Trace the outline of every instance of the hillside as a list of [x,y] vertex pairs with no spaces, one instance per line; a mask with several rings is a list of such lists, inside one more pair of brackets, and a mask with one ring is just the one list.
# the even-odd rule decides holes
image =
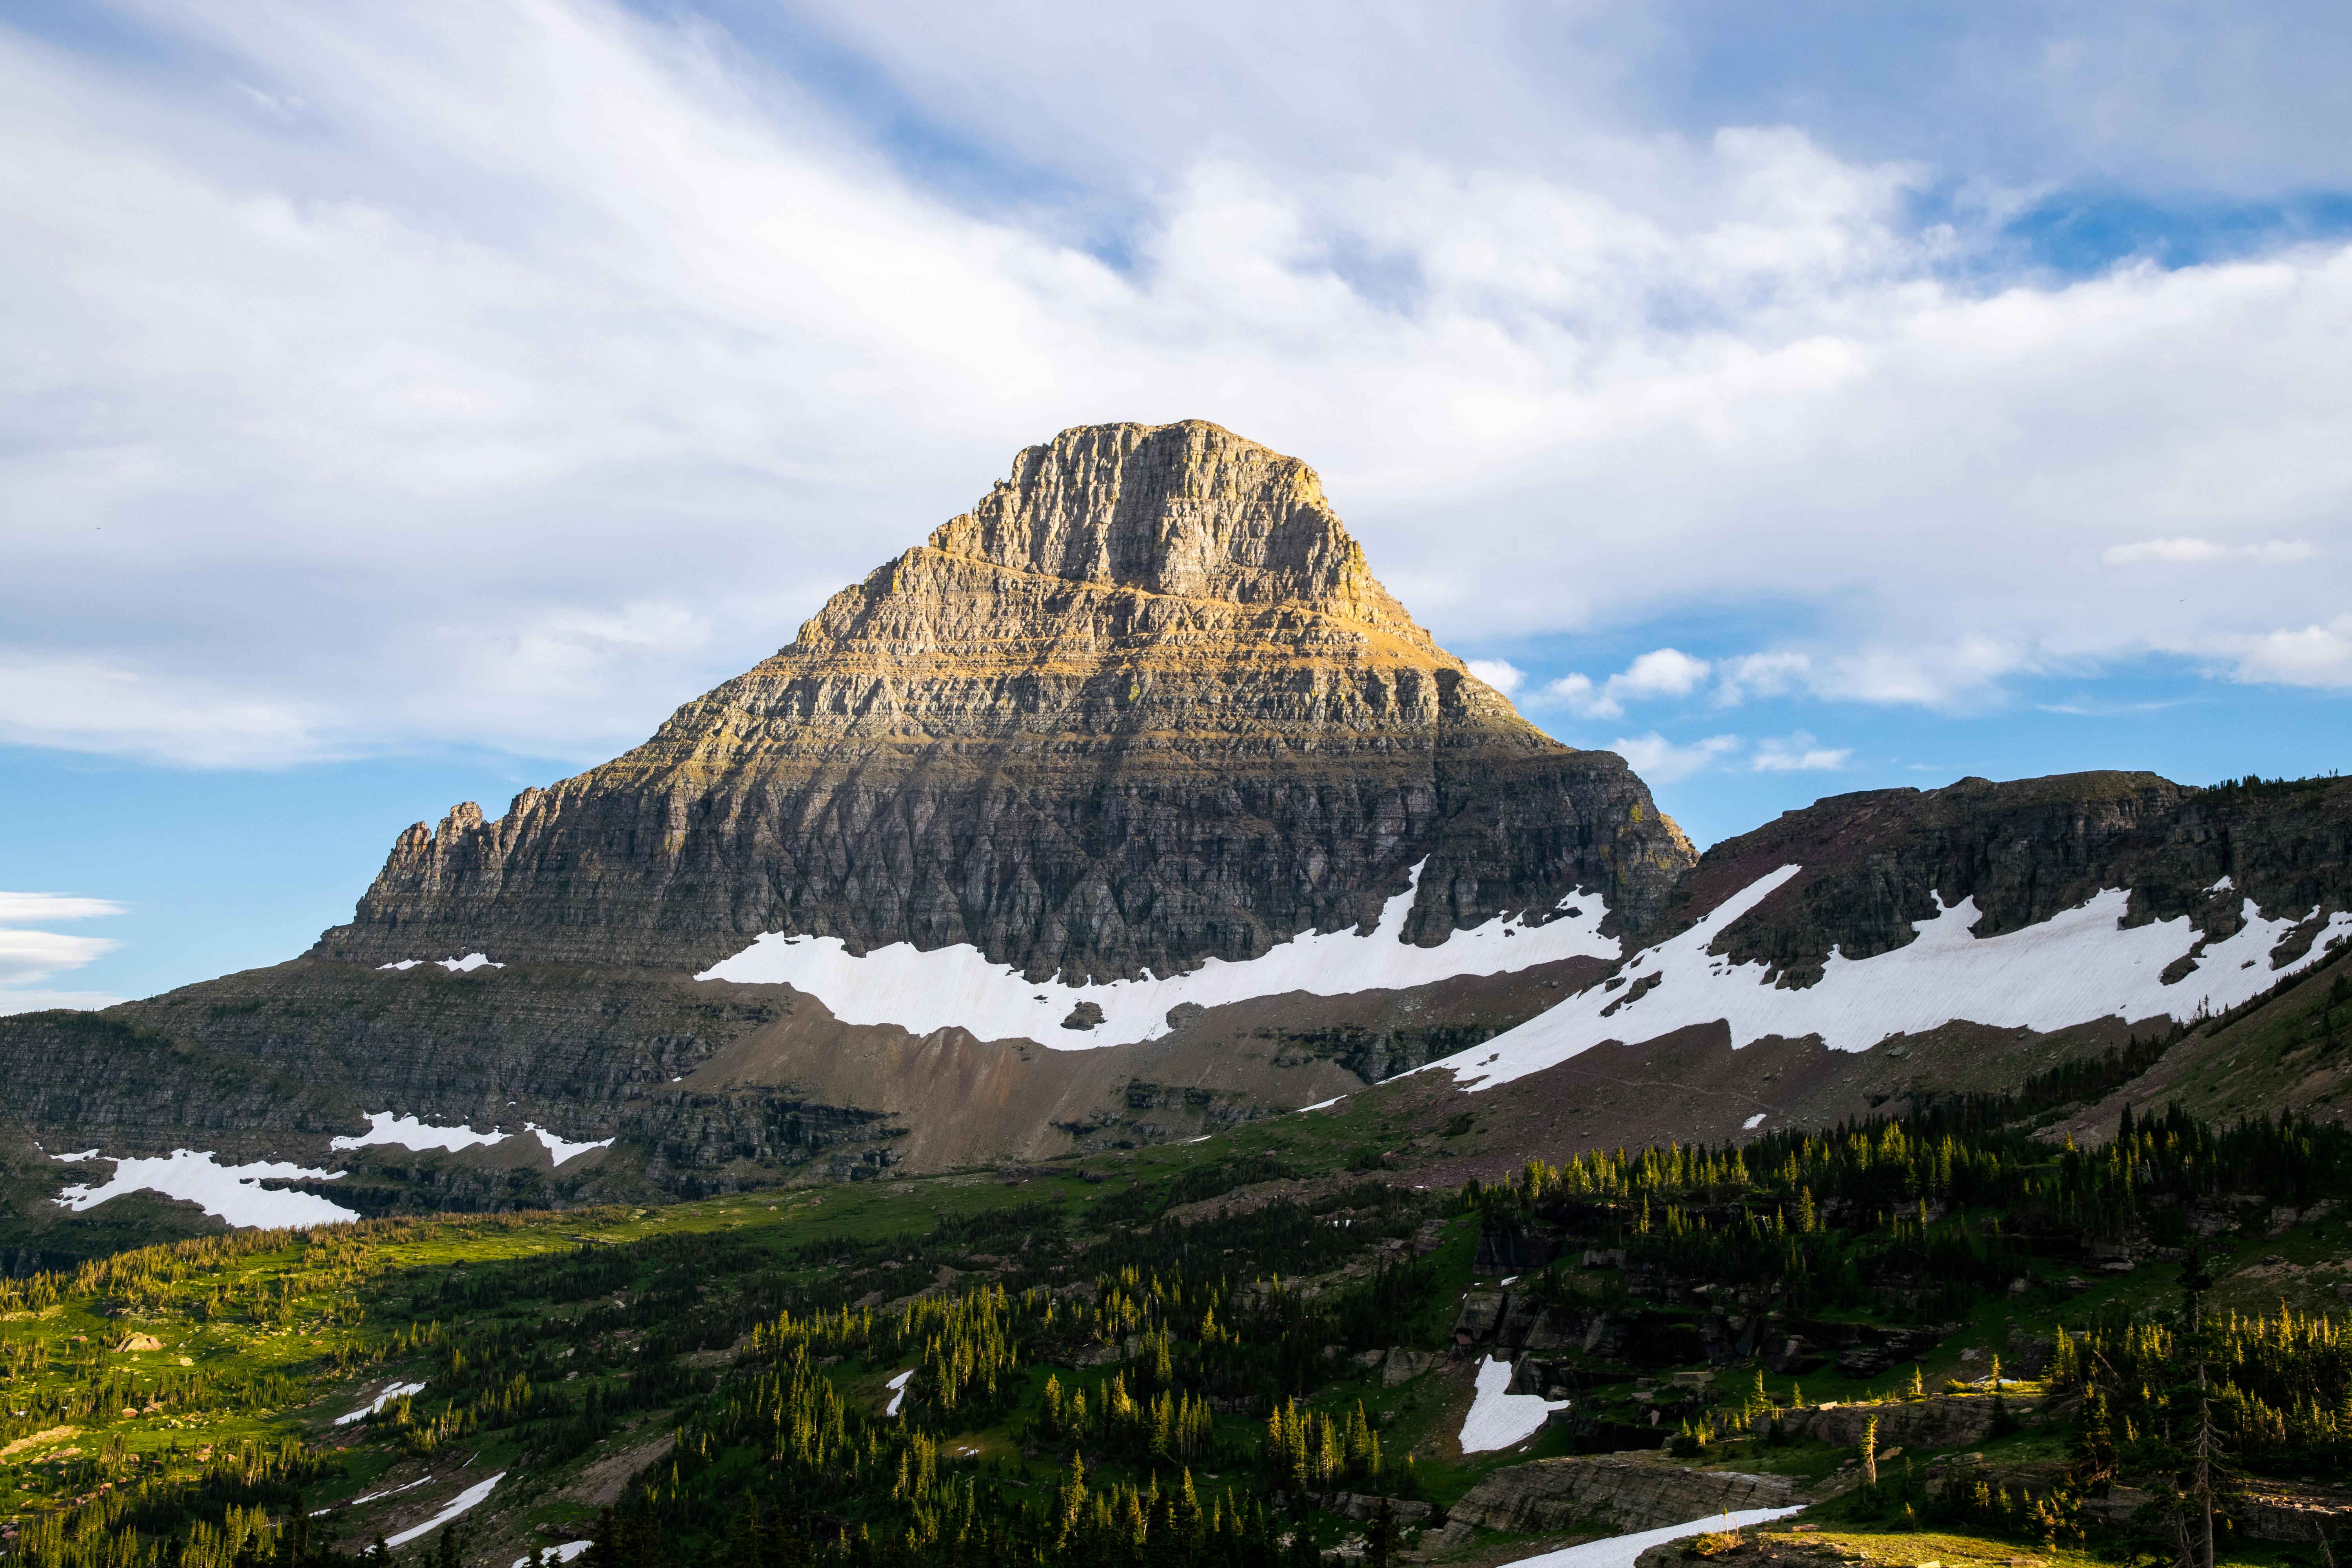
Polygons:
[[643,1208],[413,1220],[199,1238],[0,1288],[0,1356],[11,1396],[0,1424],[0,1539],[16,1560],[53,1563],[320,1565],[380,1540],[397,1556],[488,1566],[541,1552],[590,1563],[1292,1563],[1326,1551],[1477,1566],[1597,1536],[1780,1518],[1771,1530],[1698,1542],[1710,1554],[1803,1552],[1875,1563],[2129,1560],[2201,1523],[2206,1495],[2169,1490],[2208,1409],[2232,1462],[2210,1489],[2228,1563],[2316,1563],[2311,1531],[2352,1528],[2352,1494],[2296,1478],[2343,1474],[2352,1372],[2342,1355],[2352,1133],[2312,1125],[2212,1127],[2146,1110],[2090,1155],[2036,1141],[2029,1096],[1749,1146],[1667,1147],[1524,1166],[1509,1180],[1429,1189],[1383,1173],[1382,1148],[1404,1129],[1366,1107],[1257,1126],[1201,1144],[969,1175]]

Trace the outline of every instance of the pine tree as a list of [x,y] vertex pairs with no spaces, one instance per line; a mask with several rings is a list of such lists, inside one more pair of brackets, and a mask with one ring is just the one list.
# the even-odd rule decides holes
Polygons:
[[1396,1511],[1391,1500],[1382,1497],[1368,1531],[1365,1560],[1370,1568],[1391,1568],[1400,1547],[1402,1531]]

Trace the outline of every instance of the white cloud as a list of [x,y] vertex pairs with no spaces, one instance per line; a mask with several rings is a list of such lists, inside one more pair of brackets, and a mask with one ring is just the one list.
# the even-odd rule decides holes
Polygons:
[[1711,668],[1710,662],[1688,656],[1669,647],[1638,656],[1624,672],[1610,680],[1612,693],[1638,698],[1687,695],[1704,682]]
[[2330,686],[2341,595],[2322,573],[2216,573],[2171,604],[2105,560],[2111,541],[2252,540],[2248,562],[2337,554],[2352,536],[2352,249],[2329,242],[2171,271],[2142,265],[2060,282],[2008,268],[1996,189],[1921,227],[1920,200],[1976,172],[1900,155],[1842,157],[1797,127],[1733,123],[1665,134],[1626,106],[1653,24],[1583,19],[1535,58],[1507,16],[1432,31],[1411,10],[1374,10],[1341,37],[1310,14],[1265,23],[1287,46],[1133,11],[804,15],[874,70],[1006,182],[904,173],[877,132],[705,18],[667,22],[584,0],[448,7],[152,7],[121,16],[139,48],[99,55],[0,29],[0,354],[5,356],[0,739],[200,765],[257,765],[450,742],[592,760],[641,737],[676,704],[780,646],[817,603],[982,494],[1019,447],[1089,419],[1208,416],[1313,462],[1384,578],[1442,638],[1620,629],[1728,603],[1776,606],[1775,650],[1713,669],[1671,649],[1532,695],[1591,719],[1696,693],[1982,707],[2016,674],[2185,650],[2229,678]]
[[1944,710],[1996,705],[2002,698],[1999,683],[2004,677],[2040,668],[2040,661],[2015,642],[1981,636],[1965,636],[1950,643],[1920,645],[1873,644],[1830,658],[1810,674],[1808,688],[1814,695],[1832,699],[1889,705],[1914,705]]
[[1505,660],[1471,659],[1465,661],[1471,674],[1507,696],[1515,693],[1525,681],[1525,672]]
[[1572,673],[1548,683],[1538,695],[1538,701],[1563,706],[1579,718],[1617,718],[1623,714],[1622,705],[1588,677],[1580,673]]
[[1795,652],[1774,652],[1742,656],[1722,661],[1716,700],[1721,706],[1736,706],[1748,699],[1785,696],[1806,686],[1811,672],[1811,660],[1806,654]]
[[2185,537],[2141,542],[2111,547],[2101,557],[2108,564],[2127,564],[2142,563],[2192,563],[2236,558],[2250,560],[2264,564],[2283,564],[2314,558],[2319,552],[2308,542],[2273,541],[2236,545],[2219,544],[2199,538]]
[[209,681],[146,673],[96,659],[45,656],[0,649],[0,742],[126,756],[191,766],[267,766],[321,759],[340,749],[321,731],[320,714],[286,702],[223,689]]
[[1852,754],[1853,748],[1825,748],[1818,746],[1813,736],[1801,730],[1784,738],[1769,738],[1760,741],[1749,763],[1754,772],[1832,771],[1842,769]]
[[2226,668],[2232,679],[2327,689],[2352,689],[2352,612],[2336,616],[2326,625],[2313,625],[2299,630],[2280,629],[2264,634],[2216,639],[2211,649],[2228,660]]
[[36,930],[0,929],[0,985],[45,979],[71,969],[81,967],[121,945],[110,939],[56,933]]
[[122,907],[109,900],[70,895],[0,891],[0,1013],[24,1011],[40,1007],[86,1005],[47,999],[75,994],[29,991],[23,987],[87,964],[122,945],[110,939],[23,929],[26,921],[74,921],[122,913]]
[[1615,718],[1623,715],[1625,701],[1688,695],[1704,682],[1712,665],[1668,647],[1640,655],[1623,670],[1598,686],[1587,676],[1573,673],[1547,684],[1538,700],[1567,707],[1576,716],[1585,718]]
[[1638,774],[1653,784],[1674,782],[1709,768],[1739,749],[1742,743],[1737,736],[1726,734],[1706,738],[1687,745],[1677,745],[1654,731],[1641,737],[1614,739],[1606,748],[1623,756]]
[[68,895],[0,891],[0,926],[16,926],[36,921],[68,921],[105,917],[126,912],[123,906],[111,900]]

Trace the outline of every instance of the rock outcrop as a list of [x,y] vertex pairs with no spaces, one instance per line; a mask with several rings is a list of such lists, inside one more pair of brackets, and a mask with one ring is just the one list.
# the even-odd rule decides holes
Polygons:
[[[1791,1437],[1808,1437],[1837,1447],[1858,1447],[1874,1419],[1879,1447],[1945,1448],[1983,1442],[1991,1433],[1995,1413],[1992,1394],[1936,1395],[1918,1400],[1798,1407],[1780,1414],[1783,1433]],[[2041,1395],[2022,1393],[2006,1398],[2011,1415],[2023,1416],[2041,1405]],[[1769,1429],[1771,1416],[1755,1417],[1754,1429],[1759,1436]]]
[[1691,1468],[1673,1461],[1658,1451],[1534,1460],[1503,1468],[1485,1478],[1448,1511],[1448,1529],[1475,1526],[1522,1533],[1549,1533],[1591,1521],[1624,1533],[1656,1529],[1714,1514],[1799,1506],[1810,1501],[1790,1478]]
[[526,790],[496,822],[469,804],[404,833],[351,924],[325,933],[315,955],[372,963],[486,951],[492,958],[700,970],[767,931],[839,937],[853,953],[901,941],[924,951],[964,943],[1036,979],[1105,980],[1255,957],[1297,931],[1359,927],[1425,861],[1405,938],[1426,944],[1507,910],[1543,913],[1579,890],[1605,901],[1618,930],[1643,930],[1695,853],[1615,753],[1574,751],[1546,738],[1417,626],[1378,582],[1307,466],[1204,422],[1079,427],[1027,451],[980,504],[830,601],[778,655],[681,709],[635,752],[551,788]]

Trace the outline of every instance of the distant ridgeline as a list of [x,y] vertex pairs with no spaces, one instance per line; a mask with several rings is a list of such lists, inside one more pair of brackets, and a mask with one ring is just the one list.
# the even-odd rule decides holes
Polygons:
[[1396,1119],[1392,1168],[1442,1163],[1452,1177],[1659,1140],[1715,1143],[1967,1098],[2132,1047],[2132,1100],[2176,1097],[2201,1115],[2338,1110],[2344,1015],[2323,996],[2352,927],[2352,781],[2242,781],[2200,791],[2141,773],[2103,773],[1836,795],[1697,854],[1620,756],[1553,742],[1434,640],[1381,584],[1307,466],[1203,421],[1076,427],[1026,451],[973,508],[833,598],[772,658],[678,709],[642,747],[486,816],[470,803],[404,833],[351,921],[295,960],[105,1010],[0,1017],[0,1268],[21,1272],[170,1235],[405,1214],[655,1202],[1174,1144],[1352,1096]]
[[2324,1283],[2351,1268],[2352,1132],[2293,1115],[2213,1125],[2178,1108],[2122,1116],[2102,1147],[2042,1139],[2027,1109],[2058,1089],[2054,1079],[1996,1098],[1735,1144],[1662,1145],[1527,1163],[1508,1178],[1433,1191],[1339,1168],[1347,1148],[1297,1121],[1255,1126],[1234,1140],[1031,1172],[1013,1184],[935,1179],[674,1206],[382,1222],[194,1239],[1,1285],[0,1558],[53,1568],[322,1568],[377,1541],[436,1562],[506,1563],[546,1548],[624,1563],[1286,1565],[1343,1546],[1374,1563],[1516,1531],[1523,1553],[1600,1533],[1716,1523],[1706,1500],[1766,1491],[1843,1550],[1896,1562],[1930,1529],[1990,1560],[2065,1547],[2119,1560],[2201,1536],[2297,1546],[2352,1527],[2352,1500],[2297,1481],[2352,1465],[2352,1342]]

